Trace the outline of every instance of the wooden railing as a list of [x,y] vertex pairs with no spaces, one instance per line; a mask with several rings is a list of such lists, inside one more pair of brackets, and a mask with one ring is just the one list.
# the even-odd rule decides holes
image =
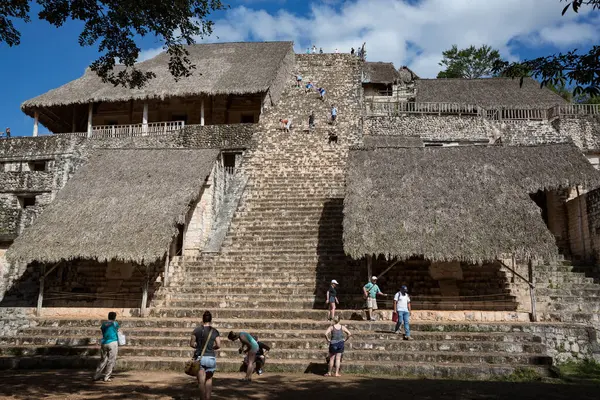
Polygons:
[[376,99],[365,99],[365,107],[367,115],[374,116],[389,116],[403,114],[440,114],[480,115],[486,110],[475,105],[455,103],[423,103],[391,101],[382,101],[380,98]]
[[600,115],[600,104],[567,104],[558,106],[559,111],[558,111],[560,115],[568,116],[573,115]]
[[116,125],[101,125],[92,127],[91,138],[115,138],[122,137],[145,136],[161,134],[182,129],[185,125],[184,121],[171,121],[167,122],[159,122],[144,124]]
[[586,104],[574,104],[558,105],[547,108],[508,106],[499,106],[484,108],[473,104],[451,103],[428,103],[406,102],[391,100],[380,97],[365,98],[365,116],[394,116],[404,114],[424,114],[439,115],[478,116],[486,119],[500,121],[519,121],[523,120],[548,121],[560,116],[600,115],[600,105]]

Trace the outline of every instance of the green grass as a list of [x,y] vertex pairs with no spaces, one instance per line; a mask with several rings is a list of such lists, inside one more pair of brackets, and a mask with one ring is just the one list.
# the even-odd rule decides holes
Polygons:
[[587,381],[595,383],[600,383],[600,364],[594,360],[590,359],[588,359],[578,362],[572,361],[562,364],[558,368],[562,379],[574,381]]
[[529,368],[517,368],[510,374],[499,378],[500,381],[513,382],[531,382],[540,381],[544,379],[538,372],[533,369]]

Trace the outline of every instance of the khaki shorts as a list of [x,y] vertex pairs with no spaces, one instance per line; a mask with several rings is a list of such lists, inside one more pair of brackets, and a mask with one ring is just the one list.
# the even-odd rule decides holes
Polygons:
[[374,309],[374,310],[378,309],[377,304],[377,300],[374,298],[368,297],[366,301],[366,308],[369,309]]

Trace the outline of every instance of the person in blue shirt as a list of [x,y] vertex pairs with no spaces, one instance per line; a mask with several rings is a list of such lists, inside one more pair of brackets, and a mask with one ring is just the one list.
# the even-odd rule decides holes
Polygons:
[[108,320],[102,323],[100,328],[102,333],[101,350],[101,358],[94,375],[94,381],[99,380],[103,375],[103,380],[106,382],[110,382],[112,372],[116,363],[118,351],[118,333],[120,328],[118,323],[116,321],[116,312],[109,312],[108,316]]
[[332,104],[331,109],[331,120],[332,124],[335,124],[337,116],[337,109],[334,104]]

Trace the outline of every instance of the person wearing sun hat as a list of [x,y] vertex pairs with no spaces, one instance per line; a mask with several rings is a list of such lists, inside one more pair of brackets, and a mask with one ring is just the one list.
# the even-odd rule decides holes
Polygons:
[[328,304],[328,310],[329,308],[328,316],[328,320],[332,320],[335,316],[336,304],[340,304],[337,297],[337,287],[339,284],[337,280],[333,279],[327,292],[326,299],[326,304]]
[[378,294],[387,298],[387,294],[383,294],[377,284],[377,277],[372,275],[371,281],[364,286],[363,289],[364,298],[366,299],[367,320],[371,321],[375,321],[373,314],[373,310],[378,310],[376,297]]

